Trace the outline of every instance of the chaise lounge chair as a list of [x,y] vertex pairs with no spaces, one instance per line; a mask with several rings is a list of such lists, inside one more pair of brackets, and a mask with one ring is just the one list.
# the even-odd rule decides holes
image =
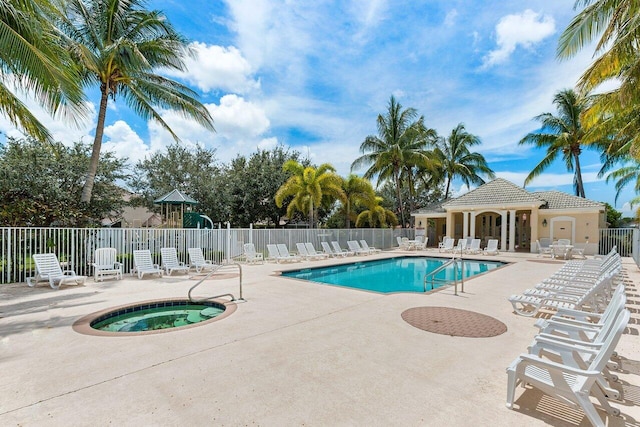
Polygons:
[[262,253],[257,253],[253,243],[245,243],[243,247],[244,249],[244,253],[246,262],[250,264],[255,263],[264,263],[264,257]]
[[161,253],[162,265],[165,270],[167,275],[171,275],[175,271],[181,272],[188,273],[190,267],[184,263],[179,261],[177,256],[177,252],[176,248],[161,248]]
[[27,278],[26,281],[28,286],[32,287],[36,286],[38,282],[48,282],[52,289],[58,289],[64,284],[84,284],[86,280],[86,276],[79,276],[72,270],[62,270],[56,254],[52,253],[47,253],[45,254],[34,254],[33,258],[36,268],[36,276]]
[[96,282],[102,280],[106,277],[115,277],[116,280],[123,278],[123,264],[117,261],[117,250],[114,248],[100,248],[95,250],[94,255],[94,262],[91,264],[94,269],[94,279]]
[[338,241],[332,241],[331,243],[333,247],[335,253],[339,255],[345,254],[348,256],[354,255],[354,252],[349,250],[343,250],[340,245]]
[[547,238],[541,238],[538,240],[536,240],[536,243],[538,251],[539,256],[546,256],[544,255],[552,256],[553,254],[552,248],[550,247],[551,243],[551,239]]
[[160,278],[164,273],[158,264],[154,264],[151,255],[150,251],[148,250],[134,250],[133,253],[134,267],[131,272],[133,274],[137,274],[139,279],[142,279],[145,274],[157,274]]
[[306,250],[310,257],[316,257],[319,259],[325,259],[329,257],[329,255],[323,252],[317,252],[315,248],[311,242],[306,242],[305,245]]
[[366,251],[368,251],[372,254],[381,252],[381,249],[378,249],[374,247],[370,247],[366,241],[367,240],[361,239],[363,240],[360,240],[361,247]]
[[367,255],[371,254],[371,252],[367,250],[363,249],[357,241],[347,241],[347,245],[348,245],[350,251],[351,251],[356,255]]
[[498,240],[496,239],[491,239],[487,241],[487,246],[484,250],[483,253],[486,255],[495,255],[499,254],[498,247]]
[[190,266],[194,268],[198,274],[199,273],[204,270],[209,270],[213,271],[218,269],[221,265],[205,259],[202,248],[188,248],[188,253],[190,262]]
[[439,251],[442,252],[449,252],[453,251],[454,247],[454,243],[455,241],[454,239],[449,237],[445,237],[441,243],[439,245]]

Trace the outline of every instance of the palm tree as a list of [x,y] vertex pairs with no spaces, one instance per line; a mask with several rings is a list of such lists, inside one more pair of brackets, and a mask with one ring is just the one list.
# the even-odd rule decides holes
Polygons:
[[34,95],[43,107],[51,114],[62,117],[72,122],[86,115],[87,110],[83,103],[83,96],[78,76],[69,65],[70,61],[68,52],[63,46],[61,36],[53,24],[58,18],[61,12],[48,0],[26,0],[22,1],[0,1],[0,113],[4,114],[12,124],[37,140],[52,142],[51,135],[45,127],[9,87],[14,86]]
[[321,205],[323,198],[330,197],[345,200],[345,195],[342,189],[342,178],[335,173],[335,169],[327,163],[323,164],[316,168],[309,166],[306,167],[295,160],[289,160],[283,165],[283,169],[291,174],[290,178],[279,188],[275,195],[275,200],[276,204],[279,208],[283,206],[285,199],[293,196],[287,207],[287,215],[290,219],[296,211],[308,214],[310,227],[314,227],[317,208]]
[[586,100],[578,96],[573,89],[565,89],[555,94],[553,102],[558,111],[557,117],[550,113],[544,113],[534,118],[542,124],[541,132],[530,133],[520,140],[519,144],[531,144],[538,148],[546,148],[546,155],[533,169],[525,179],[525,186],[538,176],[561,155],[568,171],[574,171],[574,187],[575,195],[584,198],[585,194],[580,165],[580,156],[584,142],[585,130],[582,125],[580,116],[585,108]]
[[380,205],[383,199],[380,197],[376,197],[373,201],[369,203],[368,208],[359,214],[356,221],[356,227],[361,227],[368,226],[373,228],[378,227],[382,228],[396,226],[398,222],[397,216],[391,211]]
[[[608,182],[615,179],[616,181],[615,185],[616,191],[615,201],[617,202],[620,193],[624,187],[631,183],[633,183],[636,194],[640,193],[640,162],[637,160],[629,157],[628,162],[616,170],[608,174],[606,181]],[[629,202],[631,206],[640,203],[640,196],[637,196]]]
[[481,140],[476,136],[467,132],[465,128],[464,124],[460,123],[453,129],[448,137],[439,138],[438,146],[435,151],[436,156],[439,160],[439,166],[442,172],[434,175],[446,180],[446,184],[444,196],[449,198],[450,186],[452,181],[455,177],[459,177],[468,187],[472,184],[480,185],[486,183],[481,174],[493,179],[495,175],[488,165],[484,157],[479,153],[470,151],[470,147],[481,144]]
[[360,148],[362,155],[352,163],[351,170],[357,169],[363,166],[369,166],[363,177],[370,180],[377,175],[377,185],[385,181],[392,181],[395,186],[400,214],[403,226],[406,225],[401,193],[402,179],[402,172],[404,168],[430,164],[433,160],[427,149],[436,140],[436,132],[432,129],[427,129],[424,124],[424,117],[418,117],[417,111],[413,108],[403,109],[401,104],[391,95],[386,115],[378,115],[377,122],[378,136],[367,136]]
[[351,221],[357,219],[353,208],[357,205],[367,205],[371,203],[375,200],[375,192],[370,182],[365,179],[352,174],[350,174],[343,182],[342,188],[345,195],[343,205],[346,221],[346,228],[350,229]]
[[93,149],[87,178],[80,199],[87,204],[90,200],[101,148],[108,98],[115,100],[118,95],[143,119],[156,121],[178,141],[178,137],[163,119],[157,107],[174,109],[213,132],[213,121],[205,106],[196,99],[197,94],[186,86],[154,73],[159,69],[165,68],[179,70],[184,70],[183,58],[188,52],[187,41],[174,29],[162,12],[144,10],[144,0],[68,0],[67,17],[62,27],[69,38],[71,52],[78,66],[84,74],[82,84],[87,87],[97,85],[101,94]]

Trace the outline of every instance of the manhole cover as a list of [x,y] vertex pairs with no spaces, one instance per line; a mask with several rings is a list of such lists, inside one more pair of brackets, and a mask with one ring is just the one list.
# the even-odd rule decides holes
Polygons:
[[415,327],[429,332],[452,336],[467,337],[492,337],[502,334],[507,331],[506,325],[495,318],[482,314],[470,311],[446,307],[416,307],[405,310],[402,314],[402,317],[406,322]]

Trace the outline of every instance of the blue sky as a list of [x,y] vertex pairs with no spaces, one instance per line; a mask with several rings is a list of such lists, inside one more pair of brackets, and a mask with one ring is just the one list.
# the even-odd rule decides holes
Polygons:
[[[531,119],[542,112],[555,112],[552,103],[554,92],[573,86],[592,59],[592,50],[585,50],[570,60],[558,61],[555,56],[558,37],[574,15],[573,1],[402,1],[368,0],[303,2],[267,0],[151,0],[148,7],[163,10],[174,25],[193,43],[199,57],[188,61],[188,72],[170,75],[198,90],[214,118],[217,133],[213,134],[171,112],[163,112],[163,116],[185,144],[198,144],[217,149],[218,158],[225,162],[238,155],[281,144],[296,149],[316,163],[331,162],[342,176],[349,173],[351,163],[359,154],[359,146],[366,136],[376,133],[376,116],[384,113],[391,94],[405,107],[415,107],[424,118],[426,124],[446,136],[460,121],[484,142],[477,150],[483,154],[496,174],[522,186],[526,175],[545,153],[516,143],[539,125]],[[154,123],[143,122],[120,101],[109,105],[103,150],[111,150],[133,162],[172,143],[171,137]],[[596,177],[600,164],[597,154],[586,149],[581,157],[588,198],[614,204],[614,185]],[[41,115],[58,139],[92,141],[98,92],[90,95],[95,114],[79,129],[71,129],[59,121]],[[572,177],[560,161],[527,188],[534,190],[557,189],[572,193]],[[615,207],[626,212],[633,193],[630,188],[621,195]],[[10,135],[17,134],[1,116],[0,131]],[[457,182],[456,193],[467,191]]]

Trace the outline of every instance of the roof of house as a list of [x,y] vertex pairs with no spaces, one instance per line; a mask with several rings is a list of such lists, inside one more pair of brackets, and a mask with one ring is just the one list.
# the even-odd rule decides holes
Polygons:
[[413,214],[443,214],[447,209],[456,208],[488,206],[515,205],[534,205],[542,209],[577,209],[592,208],[604,209],[604,204],[591,200],[582,198],[558,191],[551,191],[529,192],[507,180],[501,178],[497,178],[480,186],[473,190],[459,197],[430,205],[418,210]]
[[579,197],[558,191],[541,191],[532,193],[541,199],[547,202],[546,209],[561,209],[584,208],[599,208],[604,209],[604,205],[605,204],[588,199]]
[[501,178],[497,178],[480,186],[473,190],[457,198],[451,200],[443,204],[443,208],[448,208],[468,206],[511,204],[534,204],[539,206],[544,204],[544,200],[516,185],[511,182]]
[[198,204],[198,201],[176,189],[174,189],[168,193],[158,199],[154,200],[154,204]]

